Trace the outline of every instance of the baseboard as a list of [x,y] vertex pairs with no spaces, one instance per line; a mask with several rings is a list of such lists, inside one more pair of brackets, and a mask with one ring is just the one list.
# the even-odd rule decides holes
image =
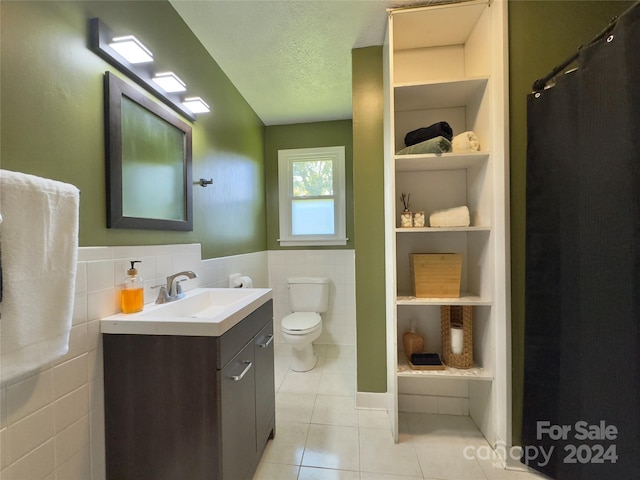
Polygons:
[[355,402],[356,406],[356,409],[381,410],[387,411],[388,396],[386,392],[356,392]]

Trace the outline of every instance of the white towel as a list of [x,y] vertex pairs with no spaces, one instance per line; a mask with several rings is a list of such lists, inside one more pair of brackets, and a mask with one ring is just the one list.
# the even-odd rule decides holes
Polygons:
[[430,227],[466,227],[470,225],[470,214],[467,206],[462,206],[453,208],[435,211],[430,216]]
[[0,240],[2,247],[3,296],[0,306],[0,378],[3,384],[7,381],[31,372],[49,363],[67,352],[69,335],[72,322],[77,256],[79,213],[79,190],[73,185],[25,174],[0,169],[0,208],[3,220],[0,226]]
[[452,150],[454,153],[459,152],[471,152],[480,150],[480,143],[478,138],[476,134],[472,131],[467,131],[455,136],[452,140]]

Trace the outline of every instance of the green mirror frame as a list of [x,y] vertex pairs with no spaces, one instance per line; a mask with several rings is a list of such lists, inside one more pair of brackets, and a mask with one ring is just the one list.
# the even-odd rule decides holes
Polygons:
[[193,231],[191,172],[192,168],[192,127],[175,114],[136,88],[109,72],[105,72],[105,114],[107,201],[107,228]]

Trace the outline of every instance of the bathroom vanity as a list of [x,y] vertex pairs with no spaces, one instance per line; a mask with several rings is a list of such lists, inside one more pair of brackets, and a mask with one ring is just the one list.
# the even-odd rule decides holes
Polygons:
[[[195,334],[186,327],[187,334],[126,333],[128,328],[121,315],[102,320],[104,359],[106,453],[106,479],[190,480],[211,479],[239,480],[252,478],[268,440],[275,436],[275,408],[273,330],[273,308],[270,290],[255,301],[244,305],[242,317],[227,325],[220,335]],[[196,314],[188,316],[196,323],[203,323],[203,318]],[[148,320],[146,326],[149,333],[154,331],[153,322]],[[181,322],[173,322],[178,330]],[[157,322],[166,321],[159,316]]]

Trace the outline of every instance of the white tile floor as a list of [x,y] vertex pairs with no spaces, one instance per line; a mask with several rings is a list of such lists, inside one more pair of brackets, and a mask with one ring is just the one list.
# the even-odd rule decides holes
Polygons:
[[464,450],[482,452],[476,447],[487,447],[486,441],[468,417],[400,413],[401,436],[398,444],[393,443],[386,411],[355,410],[355,347],[317,345],[318,364],[312,371],[304,373],[293,372],[288,369],[289,351],[286,345],[276,344],[276,437],[268,443],[253,480],[531,480],[545,478],[531,473],[506,470],[480,455],[470,459],[465,458]]

